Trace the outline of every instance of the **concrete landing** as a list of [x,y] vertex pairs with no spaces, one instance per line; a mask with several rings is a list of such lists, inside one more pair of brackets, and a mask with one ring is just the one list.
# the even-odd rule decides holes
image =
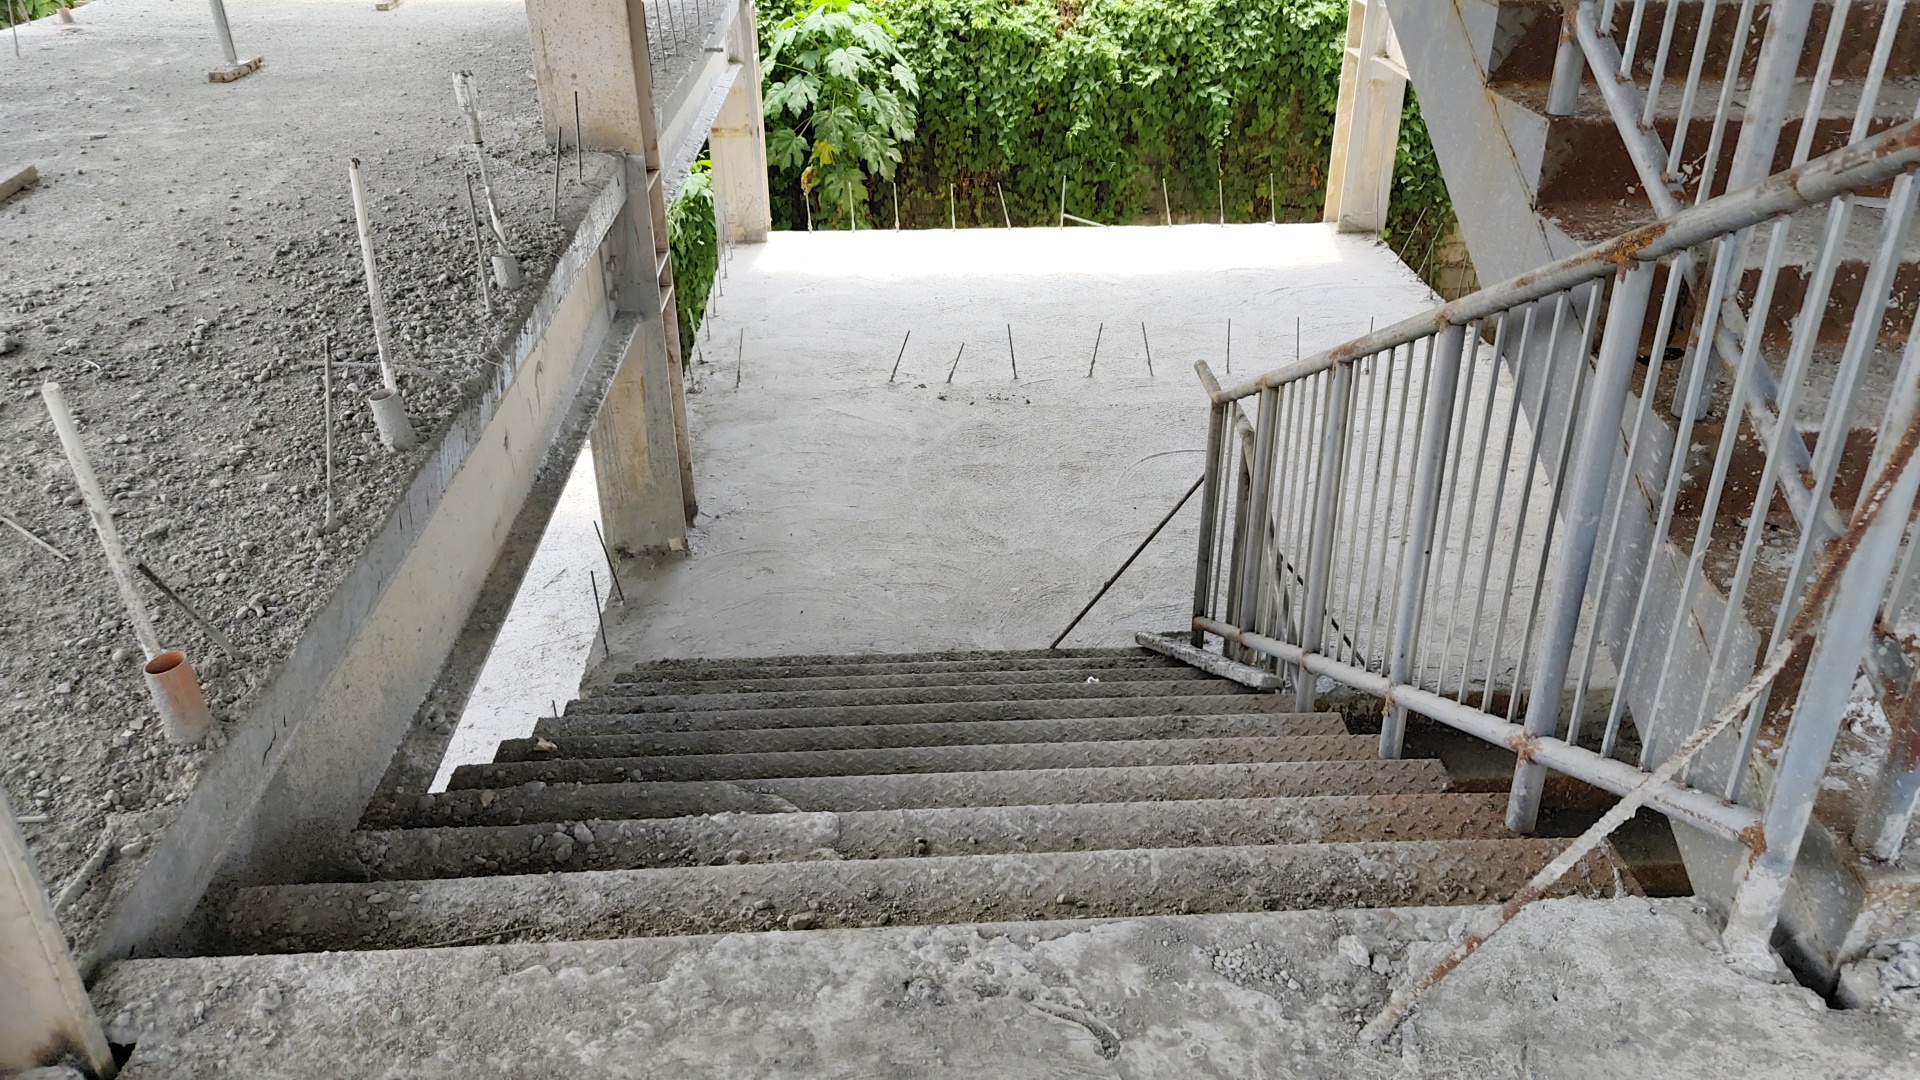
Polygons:
[[[1307,354],[1428,307],[1433,295],[1381,244],[1319,225],[775,233],[766,244],[737,248],[698,344],[689,408],[700,509],[689,556],[627,563],[629,603],[609,617],[615,658],[712,657],[944,648],[1043,648],[1200,474],[1208,410],[1191,365],[1202,358],[1224,374],[1231,319],[1233,372],[1243,375],[1294,359],[1296,322]],[[1130,646],[1135,630],[1182,625],[1191,587],[1197,497],[1066,644]]]
[[1686,901],[1617,900],[1539,903],[1435,989],[1396,1043],[1381,1051],[1356,1043],[1357,1030],[1395,985],[1428,966],[1464,909],[1301,912],[849,931],[814,931],[390,952],[132,961],[115,965],[93,991],[113,1041],[134,1047],[124,1080],[194,1077],[924,1077],[1555,1077],[1676,1076],[1725,1079],[1913,1076],[1920,1068],[1920,1039],[1895,1016],[1831,1010],[1804,988],[1756,984],[1728,970],[1713,951],[1717,928]]

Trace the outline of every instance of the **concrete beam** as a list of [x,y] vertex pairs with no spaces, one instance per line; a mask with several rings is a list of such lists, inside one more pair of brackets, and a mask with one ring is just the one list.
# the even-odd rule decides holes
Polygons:
[[1380,0],[1352,0],[1350,6],[1323,220],[1349,232],[1381,232],[1386,225],[1400,122],[1408,76],[1388,13]]
[[765,145],[765,130],[755,15],[752,0],[740,0],[741,16],[735,20],[730,53],[739,68],[709,135],[716,219],[719,234],[729,243],[762,243],[770,230],[770,202]]
[[[609,237],[609,297],[616,312],[641,316],[595,425],[592,442],[602,514],[610,546],[631,552],[684,549],[685,526],[696,512],[663,182],[660,128],[645,9],[640,0],[526,0],[542,114],[550,128],[563,127],[577,105],[581,138],[587,145],[625,155],[628,201]],[[677,493],[674,502],[662,497],[663,489]]]
[[104,1034],[4,795],[0,795],[0,1003],[0,1072],[9,1075],[44,1066],[70,1065],[85,1067],[91,1075],[112,1076],[115,1066]]

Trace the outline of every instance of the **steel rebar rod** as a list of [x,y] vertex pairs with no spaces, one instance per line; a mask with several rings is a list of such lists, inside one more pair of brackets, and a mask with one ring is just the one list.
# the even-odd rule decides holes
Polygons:
[[1048,645],[1048,649],[1057,649],[1061,641],[1070,634],[1168,524],[1175,517],[1207,479],[1207,475],[1203,473],[1185,492],[1176,504],[1132,551],[1119,567],[1102,585],[1096,593],[1060,633]]

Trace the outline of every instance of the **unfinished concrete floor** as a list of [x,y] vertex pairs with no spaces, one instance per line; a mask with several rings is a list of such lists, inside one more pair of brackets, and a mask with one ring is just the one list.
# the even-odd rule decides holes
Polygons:
[[[1308,354],[1427,307],[1434,296],[1391,252],[1370,237],[1341,235],[1321,224],[774,234],[765,245],[737,247],[697,347],[689,408],[700,509],[688,556],[626,562],[628,605],[611,613],[612,653],[623,659],[1045,646],[1200,474],[1208,405],[1191,366],[1201,358],[1225,375],[1231,319],[1231,371],[1243,375],[1292,361],[1298,348]],[[1182,626],[1191,588],[1197,498],[1155,542],[1067,643],[1129,645],[1134,631]],[[888,375],[910,331],[897,378]]]
[[[38,393],[42,380],[60,381],[73,405],[129,547],[235,641],[247,662],[227,663],[177,609],[155,609],[163,640],[190,652],[221,722],[241,722],[453,419],[489,382],[488,352],[516,326],[600,180],[592,160],[583,185],[565,172],[558,227],[551,220],[551,154],[537,114],[524,7],[518,0],[435,0],[377,13],[371,1],[299,0],[229,6],[233,33],[243,56],[265,55],[264,68],[230,85],[206,81],[222,58],[205,0],[94,0],[66,26],[47,18],[0,37],[0,166],[33,162],[41,181],[0,204],[0,508],[73,558],[63,563],[6,529],[0,539],[0,731],[8,745],[0,776],[48,886],[58,889],[102,842],[114,853],[65,917],[83,941],[109,893],[131,879],[214,752],[163,743],[133,656],[137,651]],[[389,455],[375,443],[362,392],[370,388],[374,346],[345,173],[348,155],[361,157],[394,334],[399,380],[425,446],[409,454]],[[472,165],[449,74],[475,72],[499,207],[530,284],[486,317],[479,307],[463,175]],[[320,346],[330,338],[336,361],[338,531],[322,536]]]

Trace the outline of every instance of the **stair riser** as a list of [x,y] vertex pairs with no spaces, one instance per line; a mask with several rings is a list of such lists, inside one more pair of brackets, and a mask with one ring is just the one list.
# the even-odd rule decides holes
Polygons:
[[[678,870],[613,871],[363,885],[300,885],[241,890],[227,925],[213,928],[214,951],[283,952],[423,946],[465,939],[496,929],[501,940],[557,940],[773,930],[806,911],[814,928],[1313,908],[1478,903],[1506,898],[1561,846],[1548,841],[1505,841],[1167,849],[733,866]],[[1591,858],[1563,879],[1558,894],[1611,895],[1615,881],[1606,864]]]
[[555,758],[634,757],[689,754],[768,753],[1010,743],[1071,742],[1167,738],[1300,737],[1342,735],[1347,729],[1337,713],[1112,718],[1077,720],[992,721],[696,732],[673,735],[618,735],[552,738],[553,751],[537,752],[534,739],[503,740],[495,756],[496,763]]
[[[1539,201],[1543,211],[1561,203],[1630,197],[1644,203],[1647,197],[1638,188],[1639,178],[1611,117],[1603,113],[1551,119]],[[1848,144],[1852,118],[1826,117],[1817,122],[1810,156],[1818,157]],[[1784,125],[1771,171],[1783,171],[1790,168],[1802,121],[1796,116]],[[1738,115],[1728,121],[1720,159],[1715,171],[1717,195],[1729,173],[1741,126]],[[1687,134],[1691,157],[1705,152],[1708,131],[1697,115]],[[1676,128],[1673,118],[1656,117],[1654,126],[1663,146],[1671,147]],[[1892,126],[1905,117],[1894,116],[1874,121],[1871,128],[1876,132]],[[1885,185],[1863,191],[1867,195],[1884,196],[1888,192]]]
[[597,784],[637,781],[688,781],[995,771],[1005,770],[1296,761],[1364,761],[1376,758],[1378,741],[1374,737],[1341,735],[1328,737],[1195,739],[1022,744],[786,753],[740,753],[654,757],[567,759],[459,766],[451,779],[451,789],[506,788],[531,782]]
[[622,680],[598,689],[587,697],[860,690],[920,687],[942,687],[1060,683],[1085,683],[1090,676],[1103,682],[1134,683],[1178,681],[1197,679],[1198,673],[1191,668],[1126,666],[1097,668],[1078,666],[1032,671],[975,671],[943,673],[848,675],[809,677],[721,678],[674,681]]
[[963,722],[1180,715],[1220,715],[1242,713],[1282,713],[1290,710],[1291,702],[1270,694],[1137,698],[1109,698],[855,706],[766,710],[707,711],[670,714],[580,714],[539,720],[534,734],[545,737],[614,735],[908,723]]
[[559,870],[643,869],[835,859],[878,859],[1057,851],[1423,840],[1495,839],[1510,836],[1503,824],[1504,794],[1349,797],[949,808],[875,812],[741,815],[661,820],[593,820],[584,823],[595,842],[552,842],[570,826],[547,823],[484,829],[391,830],[357,834],[354,846],[369,879],[417,879],[535,873]]
[[1449,789],[1445,768],[1432,759],[1387,761],[1165,766],[1040,770],[1016,772],[801,778],[755,781],[528,786],[504,791],[452,791],[436,796],[422,796],[414,805],[369,808],[366,827],[517,824],[527,821],[571,821],[598,818],[657,818],[730,812],[768,813],[907,809],[911,808],[1200,799],[1441,793]]
[[675,713],[690,711],[756,710],[1003,701],[1218,695],[1243,695],[1257,692],[1247,687],[1223,679],[1198,678],[1185,680],[1143,683],[1115,682],[1063,682],[729,694],[660,695],[604,695],[572,701],[565,708],[566,715]]

